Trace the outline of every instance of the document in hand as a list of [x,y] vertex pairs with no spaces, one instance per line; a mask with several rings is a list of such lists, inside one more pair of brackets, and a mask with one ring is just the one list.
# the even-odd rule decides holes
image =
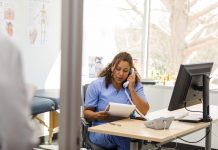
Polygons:
[[134,105],[128,104],[114,103],[110,102],[106,108],[105,111],[106,111],[112,116],[127,117],[129,117],[136,108],[136,106]]

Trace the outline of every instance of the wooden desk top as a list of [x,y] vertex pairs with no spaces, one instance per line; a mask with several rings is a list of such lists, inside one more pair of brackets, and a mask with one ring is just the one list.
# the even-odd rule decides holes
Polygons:
[[[91,126],[88,130],[92,132],[102,133],[120,136],[150,141],[159,142],[166,142],[174,139],[174,138],[183,136],[191,133],[198,130],[206,127],[210,125],[210,123],[209,122],[191,123],[177,121],[173,121],[169,129],[163,130],[156,130],[148,128],[144,125],[145,121],[128,119],[123,119],[125,120],[121,120],[92,127]],[[210,108],[211,114],[210,112],[212,119],[213,117],[213,122],[218,121],[218,106],[211,106]],[[160,114],[169,113],[166,108],[162,110],[157,111],[147,114],[150,115],[157,115],[158,113],[159,117],[163,116]],[[195,106],[192,108],[200,108],[199,104],[197,107]]]

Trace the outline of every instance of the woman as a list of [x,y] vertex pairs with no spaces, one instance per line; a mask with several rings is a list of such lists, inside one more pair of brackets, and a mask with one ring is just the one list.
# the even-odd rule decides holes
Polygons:
[[[105,122],[109,116],[105,111],[104,111],[109,102],[121,103],[130,104],[129,100],[125,92],[125,88],[123,87],[123,83],[128,80],[129,82],[127,91],[131,98],[133,103],[142,114],[145,115],[149,109],[149,105],[147,101],[143,91],[143,87],[137,74],[134,74],[137,72],[133,64],[133,60],[130,54],[126,52],[121,52],[115,56],[111,63],[99,74],[99,78],[91,83],[88,87],[87,91],[86,91],[84,116],[87,120],[92,121],[93,126],[101,124]],[[119,150],[130,150],[130,139],[128,138],[110,135],[96,133],[90,132],[90,140],[94,143],[103,147],[108,148],[113,148],[115,147]],[[135,72],[130,74],[131,68],[134,68]]]

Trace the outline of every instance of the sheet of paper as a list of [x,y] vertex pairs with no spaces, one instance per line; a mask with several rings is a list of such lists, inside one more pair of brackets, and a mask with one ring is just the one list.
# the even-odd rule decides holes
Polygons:
[[128,117],[129,117],[134,110],[135,110],[136,106],[134,105],[129,104],[113,103],[110,102],[108,106],[105,110],[106,111],[111,115],[113,116]]

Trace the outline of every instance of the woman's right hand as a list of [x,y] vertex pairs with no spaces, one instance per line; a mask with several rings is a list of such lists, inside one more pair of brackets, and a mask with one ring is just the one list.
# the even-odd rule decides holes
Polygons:
[[98,111],[100,112],[95,112],[95,116],[96,120],[100,121],[104,121],[108,119],[109,115],[107,112],[103,111]]

